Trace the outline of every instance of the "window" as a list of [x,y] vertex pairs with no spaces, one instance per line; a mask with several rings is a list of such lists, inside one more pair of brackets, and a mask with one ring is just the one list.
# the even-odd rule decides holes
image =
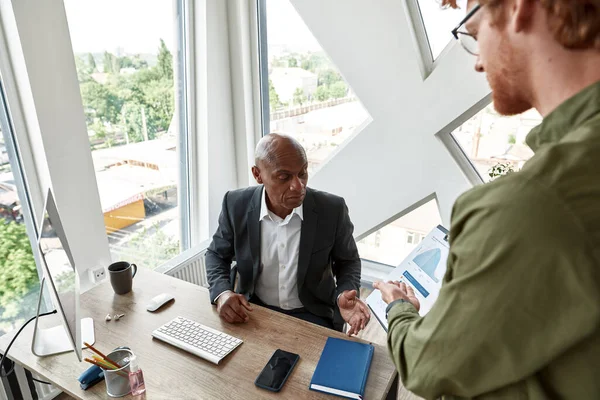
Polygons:
[[[337,147],[352,136],[356,129],[368,119],[369,115],[288,0],[266,0],[266,7],[268,64],[260,67],[268,69],[268,97],[270,116],[270,132],[287,134],[296,138],[306,149],[309,161],[309,173],[314,173]],[[265,51],[263,42],[261,51]]]
[[180,185],[180,160],[177,151],[183,132],[179,132],[175,104],[177,92],[174,76],[181,61],[172,55],[185,53],[177,50],[183,46],[177,42],[177,29],[182,28],[177,21],[175,1],[155,0],[91,0],[84,2],[77,0],[64,0],[67,14],[85,114],[90,145],[109,244],[113,260],[126,260],[142,267],[156,268],[180,252],[182,237],[180,226],[182,222],[179,195],[185,188]]
[[1,107],[0,116],[1,121],[0,128],[0,336],[19,327],[26,320],[35,314],[40,287],[37,269],[25,223],[24,210],[28,205],[23,203],[20,193],[26,195],[18,166],[17,156],[4,101],[4,96],[0,96]]
[[489,181],[512,170],[519,170],[522,166],[533,154],[532,150],[525,144],[525,138],[531,129],[541,123],[542,119],[541,115],[533,109],[517,116],[505,117],[498,114],[490,104],[454,131],[452,135],[472,163],[483,180]]
[[[432,199],[419,207],[401,217],[398,218],[364,238],[357,243],[358,248],[361,258],[393,266],[399,265],[403,260],[426,235],[434,228],[441,223],[441,219],[436,200]],[[372,239],[377,236],[377,240]]]
[[458,1],[460,9],[442,8],[439,2],[428,0],[417,0],[421,18],[424,26],[429,46],[430,53],[433,61],[435,61],[444,49],[453,39],[451,31],[466,13],[466,0]]

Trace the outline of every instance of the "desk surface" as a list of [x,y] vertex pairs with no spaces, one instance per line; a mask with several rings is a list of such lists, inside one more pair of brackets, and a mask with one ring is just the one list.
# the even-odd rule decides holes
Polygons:
[[[82,316],[91,316],[95,320],[96,348],[105,353],[116,347],[127,344],[136,353],[146,381],[147,399],[186,398],[228,399],[295,398],[338,398],[309,390],[308,387],[327,337],[349,338],[343,334],[260,307],[255,306],[248,324],[234,325],[222,321],[209,301],[208,291],[204,288],[148,270],[140,269],[134,280],[134,290],[126,295],[115,295],[108,281],[81,295]],[[217,365],[211,363],[153,338],[150,332],[177,316],[183,316],[242,339],[244,343]],[[78,362],[74,354],[69,353],[40,358],[33,355],[30,349],[33,326],[32,322],[19,337],[9,352],[9,358],[37,373],[76,398],[89,399],[107,398],[103,381],[87,391],[81,391],[76,378],[90,365]],[[272,393],[255,387],[254,381],[274,351],[279,348],[299,354],[300,360],[280,393]],[[384,399],[396,374],[385,347],[376,344],[364,398],[369,399]],[[175,302],[154,313],[146,312],[145,307],[151,298],[163,292],[175,295]],[[121,320],[107,322],[103,319],[108,314],[126,314]],[[0,339],[0,349],[4,349],[13,335],[9,333]],[[91,354],[90,350],[84,350],[84,356]]]

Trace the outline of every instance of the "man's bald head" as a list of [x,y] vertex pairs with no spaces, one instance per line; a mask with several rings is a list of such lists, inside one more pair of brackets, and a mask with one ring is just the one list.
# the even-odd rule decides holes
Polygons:
[[304,200],[308,178],[308,164],[305,150],[298,141],[291,137],[279,134],[269,134],[261,139],[257,145],[255,153],[255,165],[252,169],[252,173],[258,184],[264,185],[267,205],[270,211],[284,219],[293,209],[300,206]]
[[255,150],[255,165],[259,167],[261,163],[274,166],[278,164],[278,159],[283,156],[294,154],[299,157],[305,162],[307,161],[306,152],[300,143],[295,139],[286,135],[272,133],[263,137],[258,143]]

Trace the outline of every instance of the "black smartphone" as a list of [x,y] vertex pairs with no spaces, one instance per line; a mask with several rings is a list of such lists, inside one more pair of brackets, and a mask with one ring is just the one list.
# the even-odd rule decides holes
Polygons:
[[278,349],[274,353],[255,381],[255,385],[268,390],[276,392],[280,391],[294,367],[299,359],[299,355]]

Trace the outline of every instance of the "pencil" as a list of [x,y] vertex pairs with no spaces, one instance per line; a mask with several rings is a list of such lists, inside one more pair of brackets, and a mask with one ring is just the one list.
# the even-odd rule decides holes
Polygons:
[[100,356],[105,360],[106,360],[111,364],[118,368],[121,368],[121,366],[107,357],[102,353],[95,348],[93,346],[86,342],[84,342],[84,345],[91,350]]
[[107,368],[98,362],[94,360],[88,359],[90,358],[85,358],[84,361],[95,365],[106,371],[107,370],[112,371],[118,374],[123,377],[128,377],[128,375],[123,371],[119,371]]
[[114,366],[101,358],[99,356],[93,355],[92,358],[100,364],[106,367],[104,368],[112,370],[116,369]]

